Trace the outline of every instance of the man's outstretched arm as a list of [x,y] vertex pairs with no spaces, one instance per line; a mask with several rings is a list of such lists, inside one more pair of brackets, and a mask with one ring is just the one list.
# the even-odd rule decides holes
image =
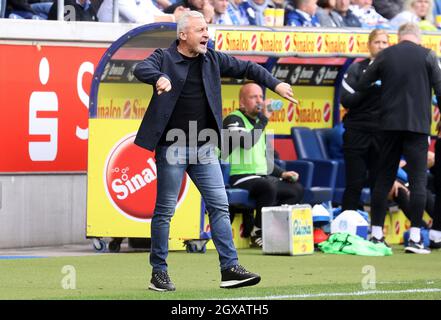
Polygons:
[[141,62],[136,65],[134,72],[135,77],[140,81],[154,86],[157,91],[158,95],[165,91],[169,91],[171,88],[171,82],[169,78],[165,73],[161,72],[161,67],[163,56],[163,49],[156,49],[150,56]]
[[246,78],[254,81],[259,84],[264,86],[275,92],[284,98],[296,104],[298,103],[294,96],[291,85],[284,83],[272,76],[270,72],[256,63],[249,61],[243,61],[236,58],[220,52],[216,52],[219,62],[220,74],[223,76],[237,78]]

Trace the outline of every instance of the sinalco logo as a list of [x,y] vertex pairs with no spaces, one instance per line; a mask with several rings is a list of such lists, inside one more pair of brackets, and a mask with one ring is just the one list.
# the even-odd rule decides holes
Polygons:
[[256,50],[257,46],[257,36],[256,34],[252,34],[251,39],[251,48],[253,51]]
[[316,48],[318,52],[321,52],[323,41],[322,35],[321,37],[320,34],[317,38],[316,43]]
[[290,35],[286,35],[284,45],[285,43],[285,51],[289,51],[291,40]]
[[294,107],[294,103],[290,102],[288,106],[287,118],[289,122],[292,122],[294,118],[294,112],[295,108]]
[[[104,183],[106,192],[109,200],[117,211],[129,219],[141,222],[148,222],[152,218],[155,206],[157,191],[157,171],[156,164],[153,153],[134,145],[135,133],[132,133],[123,138],[114,145],[105,163],[104,170]],[[185,174],[178,197],[177,208],[185,197],[188,187],[188,179]]]
[[325,122],[329,122],[329,121],[331,117],[331,107],[329,103],[326,103],[323,110],[323,119]]
[[396,221],[394,227],[395,234],[398,235],[400,234],[400,222],[398,221]]
[[349,41],[348,46],[349,52],[352,52],[353,51],[355,42],[354,37],[352,34],[349,38]]

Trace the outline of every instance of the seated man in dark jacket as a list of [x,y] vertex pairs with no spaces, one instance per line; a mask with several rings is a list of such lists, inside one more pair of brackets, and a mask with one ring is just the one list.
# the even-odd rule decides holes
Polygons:
[[[63,16],[65,21],[93,21],[97,22],[98,20],[95,10],[90,0],[64,0],[64,12]],[[48,16],[48,20],[57,20],[57,12],[58,8],[57,1],[55,1],[50,10]]]
[[290,0],[286,8],[285,17],[285,26],[294,26],[315,27],[319,27],[320,25],[318,18],[316,15],[317,7],[317,0]]
[[341,17],[343,22],[343,26],[350,27],[362,27],[361,23],[355,14],[349,9],[350,1],[351,0],[336,0],[335,10]]
[[214,8],[208,0],[178,0],[177,2],[164,9],[164,13],[171,14],[173,14],[178,7],[182,7],[191,10],[197,11],[203,14],[207,23],[211,23],[215,13]]
[[46,20],[48,11],[52,4],[52,0],[49,0],[41,2],[37,0],[7,0],[6,3],[5,17],[15,19],[25,19]]

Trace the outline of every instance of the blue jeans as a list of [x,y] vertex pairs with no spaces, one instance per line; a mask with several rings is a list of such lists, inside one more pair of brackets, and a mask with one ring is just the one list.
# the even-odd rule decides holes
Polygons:
[[185,173],[186,171],[199,190],[205,202],[209,217],[212,239],[219,255],[221,271],[238,264],[237,252],[234,246],[228,208],[228,202],[219,161],[214,152],[214,146],[204,146],[199,148],[191,147],[157,146],[156,151],[157,181],[157,196],[155,208],[151,223],[151,242],[150,263],[153,268],[153,272],[167,270],[168,241],[169,237],[170,221],[174,214],[181,185]]

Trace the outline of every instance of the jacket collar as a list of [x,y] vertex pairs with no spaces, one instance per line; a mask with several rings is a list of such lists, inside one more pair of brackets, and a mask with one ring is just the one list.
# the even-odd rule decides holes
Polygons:
[[[186,61],[178,51],[177,47],[179,43],[179,40],[175,40],[171,45],[170,47],[170,51],[173,58],[173,61],[176,63],[181,63],[184,61]],[[207,59],[206,55],[204,53],[203,55],[203,60],[206,61]]]

